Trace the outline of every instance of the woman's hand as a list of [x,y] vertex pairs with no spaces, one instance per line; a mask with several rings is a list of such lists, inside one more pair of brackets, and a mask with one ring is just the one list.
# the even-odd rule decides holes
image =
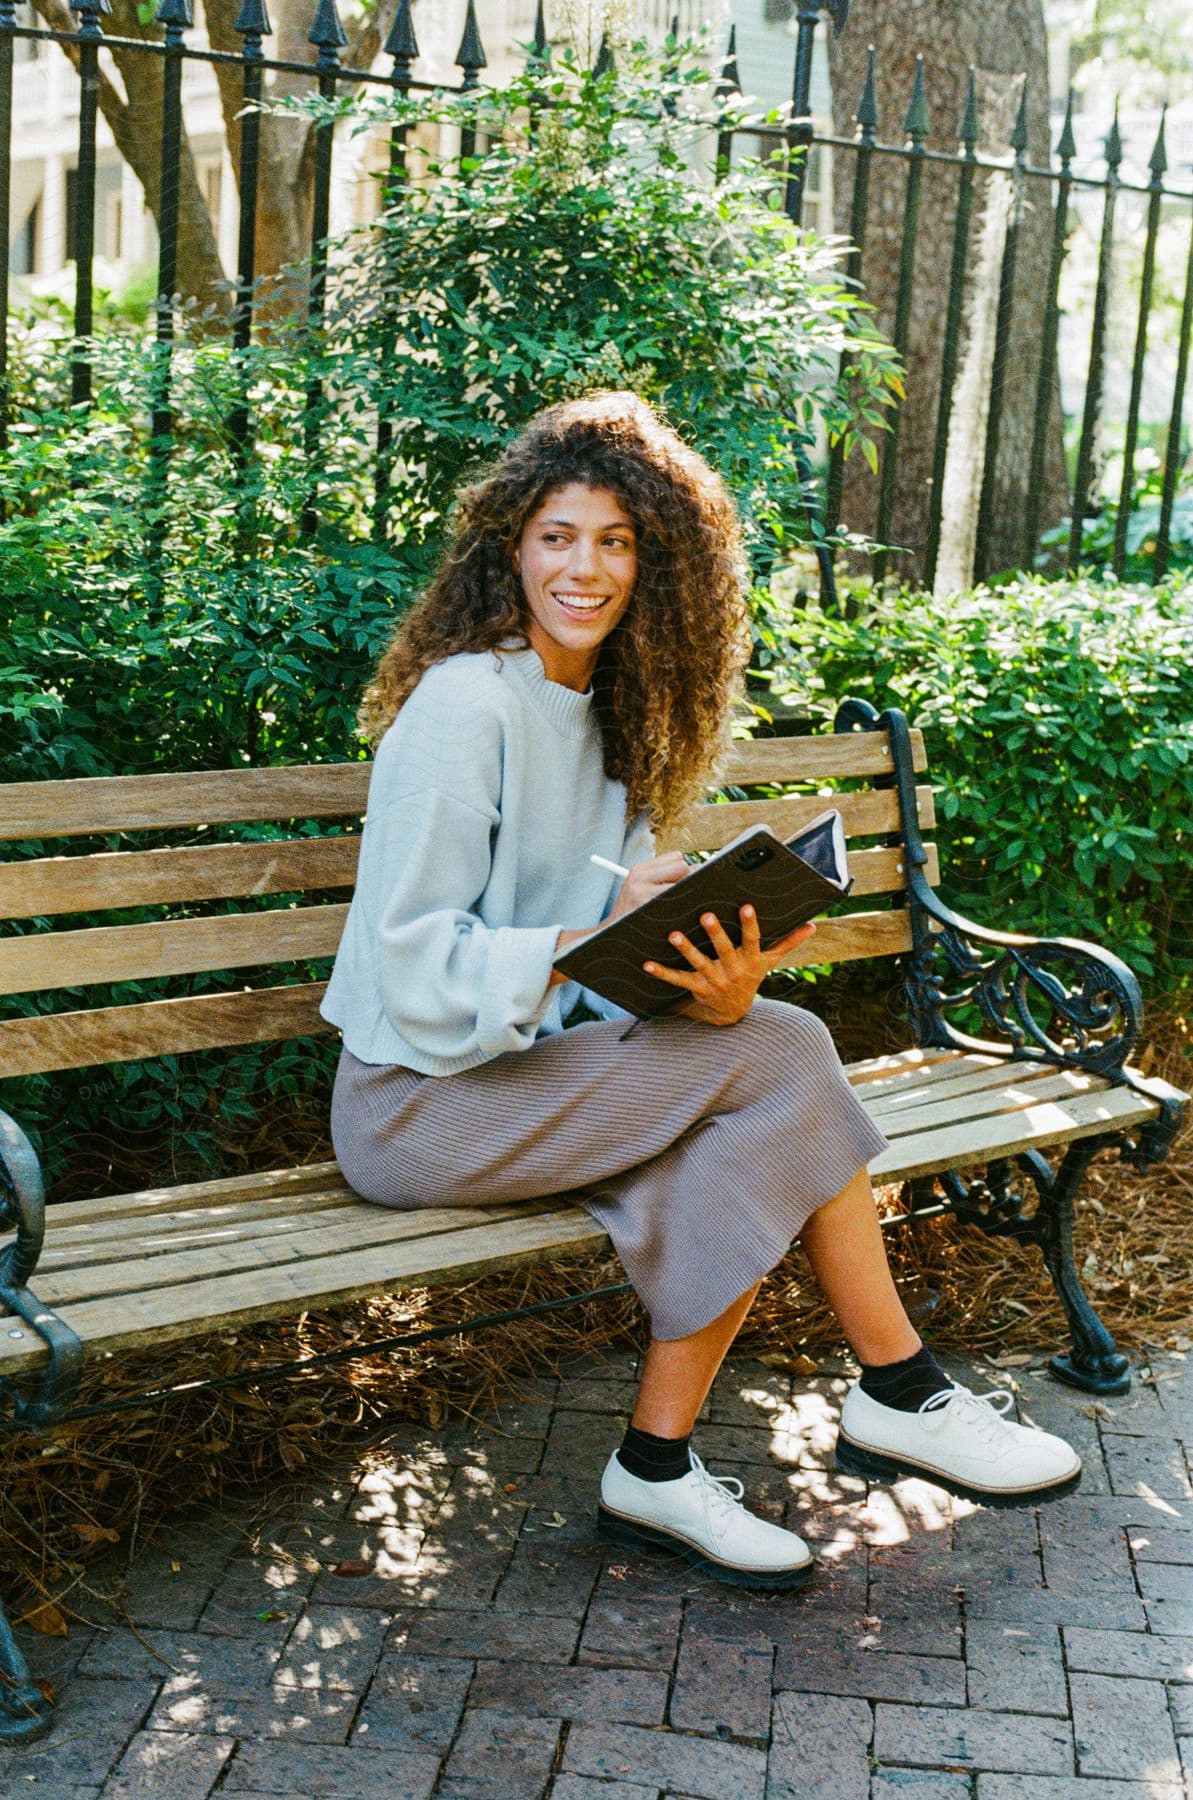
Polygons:
[[763,978],[781,965],[788,953],[808,940],[816,929],[812,923],[800,927],[762,952],[757,916],[752,906],[741,907],[742,943],[736,948],[713,913],[702,916],[701,922],[716,952],[715,960],[705,955],[680,932],[673,933],[669,941],[683,952],[692,971],[672,970],[648,961],[643,966],[649,974],[675,987],[687,989],[692,998],[677,1009],[682,1015],[715,1025],[734,1025],[749,1012]]
[[[615,903],[604,924],[631,911],[673,884],[691,870],[682,852],[672,852],[656,858],[648,859],[633,866],[623,881]],[[596,926],[583,929],[564,930],[559,933],[556,944],[557,952],[588,936]],[[562,971],[552,970],[548,986],[561,985],[569,979]]]
[[661,856],[645,860],[634,865],[624,879],[607,922],[622,916],[652,899],[686,875],[691,873],[691,867],[681,852],[670,852]]

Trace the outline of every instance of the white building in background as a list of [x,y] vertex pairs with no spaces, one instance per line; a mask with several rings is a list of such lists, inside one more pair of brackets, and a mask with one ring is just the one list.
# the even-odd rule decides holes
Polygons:
[[[17,38],[15,48],[9,247],[13,300],[19,304],[22,293],[71,293],[80,86],[77,71],[58,48]],[[677,12],[682,33],[710,25],[721,55],[732,17],[737,29],[737,58],[742,90],[768,109],[790,100],[795,40],[795,0],[636,0],[640,31],[660,42]],[[116,294],[153,271],[157,254],[157,233],[137,178],[123,161],[101,112],[98,122],[95,233],[95,282]],[[182,101],[186,132],[226,273],[235,273],[239,208],[236,178],[227,151],[218,91],[210,65],[187,60],[183,65]],[[339,133],[333,158],[332,234],[370,217],[377,205],[377,173],[387,161],[384,144]],[[488,62],[483,79],[496,87],[520,65],[533,34],[536,0],[476,0],[478,23]],[[420,78],[455,86],[464,6],[415,4]],[[807,223],[831,229],[830,159],[817,152],[806,195]],[[827,119],[829,108],[824,34],[818,33],[812,112]],[[574,31],[599,33],[600,0],[572,0],[566,11]],[[208,44],[199,0],[195,28],[187,33],[187,45],[204,49]],[[38,24],[28,0],[18,0],[19,23]],[[565,9],[547,2],[548,22]],[[392,64],[382,55],[375,66],[387,74]],[[121,85],[109,58],[102,56],[110,76]]]

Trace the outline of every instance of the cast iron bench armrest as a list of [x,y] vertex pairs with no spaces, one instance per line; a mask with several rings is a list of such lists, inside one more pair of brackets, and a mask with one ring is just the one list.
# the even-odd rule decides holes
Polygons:
[[[910,1020],[917,1045],[999,1055],[1097,1074],[1154,1101],[1161,1112],[1124,1143],[1123,1152],[1136,1166],[1147,1167],[1165,1156],[1181,1117],[1184,1098],[1164,1082],[1149,1080],[1126,1063],[1143,1030],[1143,1001],[1138,981],[1127,965],[1111,951],[1079,939],[1025,935],[991,929],[954,912],[935,892],[924,874],[928,860],[919,825],[909,730],[904,713],[892,708],[879,714],[865,702],[850,699],[837,712],[836,730],[888,729],[892,748],[892,780],[897,790],[907,871],[907,900],[913,936],[906,983]],[[977,1010],[991,1036],[983,1039],[959,1029],[950,1016],[963,1009]]]
[[38,1158],[26,1134],[6,1112],[0,1109],[0,1234],[15,1229],[14,1240],[0,1248],[0,1289],[24,1288],[37,1263],[44,1239],[45,1211],[44,1185]]

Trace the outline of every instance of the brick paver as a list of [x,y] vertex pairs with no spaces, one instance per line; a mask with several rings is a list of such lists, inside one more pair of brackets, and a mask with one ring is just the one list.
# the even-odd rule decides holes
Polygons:
[[[1021,1413],[1077,1442],[1088,1468],[1081,1492],[1045,1508],[999,1513],[955,1501],[925,1481],[871,1488],[830,1468],[835,1416],[847,1383],[836,1371],[813,1380],[751,1362],[728,1363],[707,1405],[696,1443],[717,1472],[740,1472],[757,1510],[806,1534],[819,1561],[816,1583],[800,1595],[756,1595],[719,1585],[680,1561],[608,1550],[593,1533],[594,1487],[634,1397],[635,1359],[621,1354],[534,1379],[496,1414],[436,1431],[399,1426],[357,1466],[350,1458],[264,1522],[245,1505],[222,1518],[183,1519],[124,1567],[89,1572],[90,1618],[63,1641],[23,1637],[33,1664],[61,1696],[51,1737],[23,1752],[0,1753],[0,1800],[203,1800],[222,1793],[249,1800],[779,1800],[1193,1800],[1193,1366],[1163,1358],[1131,1394],[1097,1406],[1030,1370],[1016,1376]],[[979,1392],[996,1384],[984,1369],[971,1376]]]

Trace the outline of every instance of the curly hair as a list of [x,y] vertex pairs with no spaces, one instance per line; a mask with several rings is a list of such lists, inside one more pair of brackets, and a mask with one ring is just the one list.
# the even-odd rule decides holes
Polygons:
[[648,807],[657,828],[670,826],[718,775],[728,744],[731,713],[750,648],[740,524],[735,504],[718,476],[648,404],[632,393],[606,391],[550,406],[532,420],[486,477],[460,490],[453,513],[453,534],[430,584],[398,626],[363,697],[357,718],[363,736],[375,747],[427,668],[457,653],[494,649],[513,640],[529,646],[527,602],[511,560],[526,523],[550,494],[572,483],[612,491],[636,527],[638,571],[629,607],[600,648],[592,684],[607,776],[625,782],[629,812]]

